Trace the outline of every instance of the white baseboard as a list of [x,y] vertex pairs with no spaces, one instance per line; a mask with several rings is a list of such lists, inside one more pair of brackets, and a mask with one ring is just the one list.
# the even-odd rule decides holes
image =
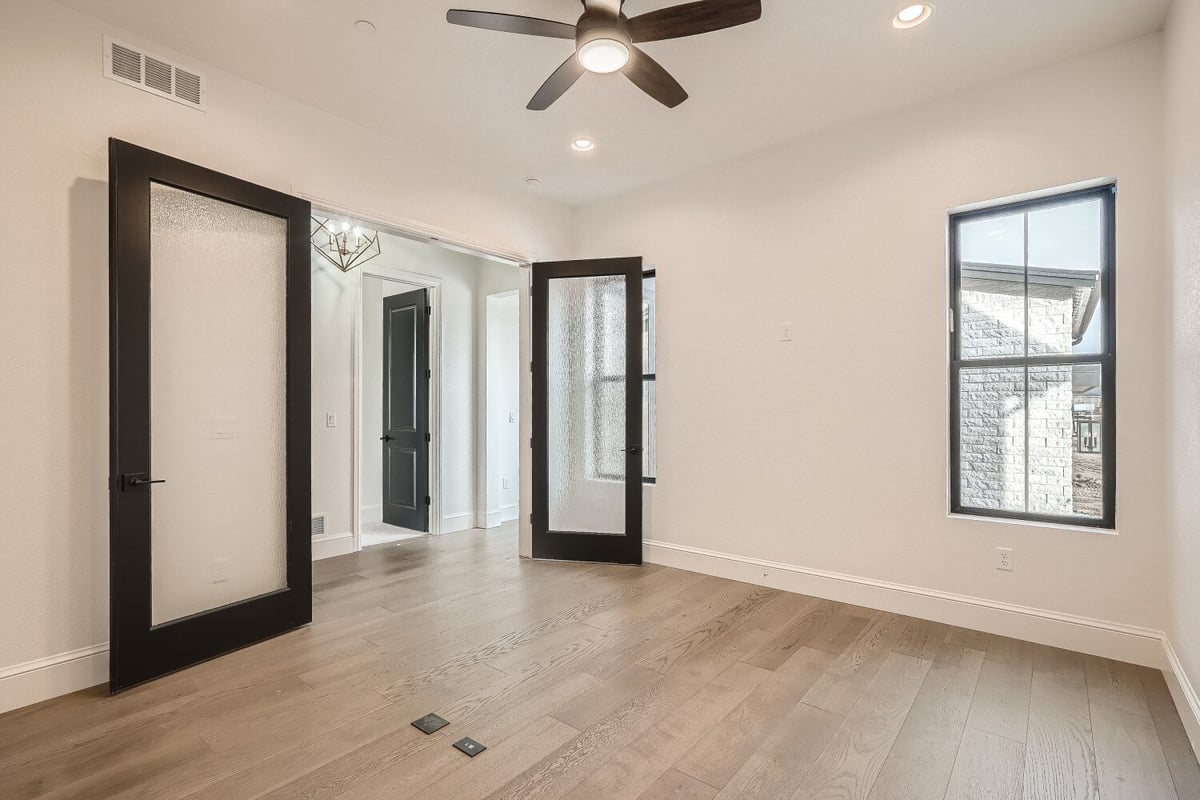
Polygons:
[[497,527],[502,524],[501,512],[498,510],[485,513],[481,513],[477,521],[476,527],[481,528],[488,529]]
[[312,538],[312,560],[316,561],[347,554],[354,552],[354,537],[352,532],[347,531],[339,534],[327,534]]
[[644,541],[644,560],[671,567],[912,616],[1161,669],[1167,666],[1161,631],[970,596],[808,568],[659,541]]
[[1163,670],[1166,681],[1194,751],[1200,754],[1200,698],[1168,638],[1164,636],[1163,645],[1168,666]]
[[501,506],[499,510],[500,518],[501,523],[511,521],[517,520],[519,516],[519,504]]
[[476,527],[477,520],[475,512],[464,512],[459,514],[443,515],[440,530],[440,534],[446,534],[469,530]]
[[360,523],[382,522],[382,505],[375,505],[373,506],[365,506],[360,508]]
[[108,682],[108,644],[104,643],[20,664],[0,670],[0,713],[2,713]]

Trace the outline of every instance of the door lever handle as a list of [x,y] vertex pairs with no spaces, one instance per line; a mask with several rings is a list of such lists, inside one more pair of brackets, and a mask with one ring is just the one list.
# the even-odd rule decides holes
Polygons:
[[386,442],[394,440],[395,437],[390,437],[392,436],[384,434],[386,435],[380,437],[380,441]]
[[139,474],[127,474],[122,476],[123,485],[127,488],[134,488],[154,484],[162,484],[166,482],[165,479],[151,479],[145,474],[137,473]]
[[620,452],[624,452],[630,454],[635,454],[641,452],[642,448],[640,445],[635,445],[624,448],[620,448]]

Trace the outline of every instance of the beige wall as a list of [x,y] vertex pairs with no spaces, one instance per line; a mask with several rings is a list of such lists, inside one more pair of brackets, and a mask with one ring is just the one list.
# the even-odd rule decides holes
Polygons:
[[[1170,380],[1171,392],[1167,427],[1170,518],[1167,562],[1169,566],[1169,637],[1186,676],[1196,685],[1200,685],[1200,0],[1176,0],[1170,20],[1167,44],[1169,216],[1172,224],[1170,301],[1171,341]],[[1192,724],[1192,741],[1200,744],[1200,728]],[[1185,713],[1183,718],[1195,724],[1200,708],[1193,708],[1191,718]]]
[[[45,0],[5,0],[0,16],[0,122],[0,216],[21,229],[0,251],[0,295],[0,394],[0,505],[4,520],[4,557],[0,565],[0,670],[106,642],[108,635],[108,504],[107,137],[114,136],[285,191],[310,193],[387,217],[417,220],[493,247],[551,258],[569,254],[570,209],[535,198],[523,186],[508,190],[388,139],[209,67],[209,111],[202,113],[101,78],[101,40],[106,32],[138,44],[139,38]],[[326,305],[314,306],[314,321],[351,299],[331,293]],[[314,341],[314,355],[348,345],[349,329],[341,341]]]
[[[1158,629],[1167,617],[1161,583],[1164,553],[1164,288],[1162,40],[1157,35],[762,154],[576,211],[578,256],[642,255],[658,269],[658,478],[651,525],[656,540],[765,561]],[[1118,535],[948,517],[948,422],[946,210],[955,206],[1103,177],[1119,180]],[[996,546],[1014,547],[1016,568],[1011,574],[994,569]],[[777,325],[794,323],[795,342],[779,342]]]

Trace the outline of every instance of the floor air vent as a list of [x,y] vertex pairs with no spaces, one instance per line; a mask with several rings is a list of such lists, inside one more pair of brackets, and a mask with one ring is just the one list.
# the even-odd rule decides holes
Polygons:
[[313,516],[311,522],[311,535],[314,537],[325,535],[325,516],[323,515]]
[[105,37],[104,42],[104,76],[111,79],[178,103],[203,110],[205,109],[205,81],[198,71],[177,65],[124,43]]

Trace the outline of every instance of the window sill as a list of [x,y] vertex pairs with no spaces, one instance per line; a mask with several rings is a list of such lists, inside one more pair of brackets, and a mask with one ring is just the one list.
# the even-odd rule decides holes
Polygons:
[[1070,533],[1081,533],[1117,536],[1119,530],[1086,525],[1075,525],[1064,523],[1055,523],[1021,519],[956,512],[951,512],[946,515],[948,519],[953,519],[1047,529]]

